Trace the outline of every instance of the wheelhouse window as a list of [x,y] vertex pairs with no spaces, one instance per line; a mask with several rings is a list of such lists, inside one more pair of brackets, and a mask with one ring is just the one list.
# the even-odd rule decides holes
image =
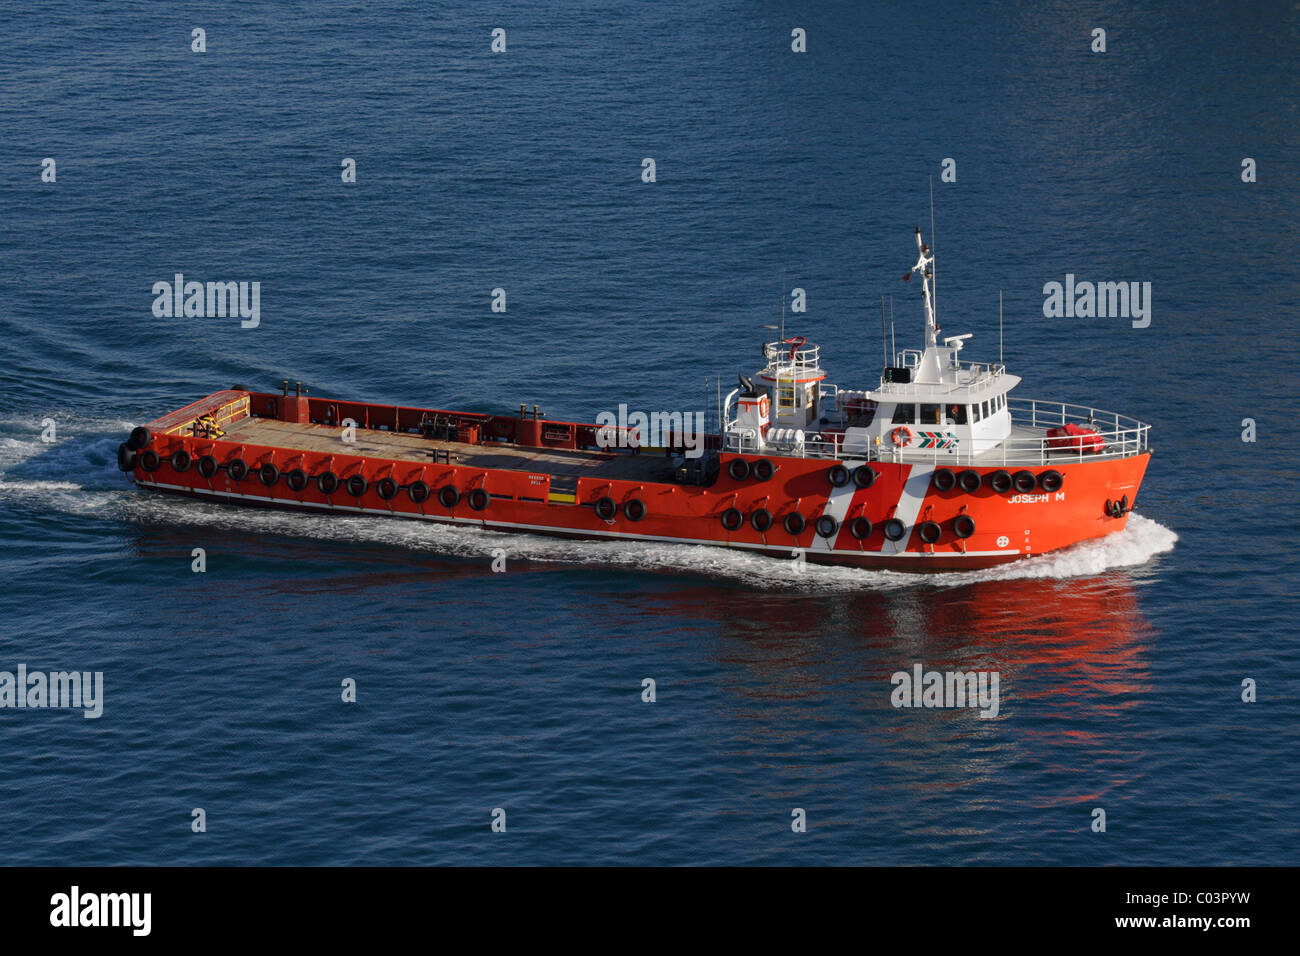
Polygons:
[[911,404],[899,404],[896,408],[892,421],[895,424],[913,424],[916,422],[915,409],[915,405]]
[[921,404],[920,424],[929,425],[937,425],[941,424],[941,406],[937,404]]
[[972,422],[978,422],[982,420],[981,405],[977,403],[975,406],[971,406]]
[[961,425],[967,424],[967,407],[963,405],[951,405],[947,407],[947,417],[950,424]]

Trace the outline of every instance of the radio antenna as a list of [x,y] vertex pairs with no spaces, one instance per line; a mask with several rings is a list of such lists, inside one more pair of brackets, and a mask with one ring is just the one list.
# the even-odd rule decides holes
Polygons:
[[938,327],[937,314],[937,282],[935,278],[937,271],[937,265],[934,261],[936,245],[934,218],[933,176],[929,176],[930,201],[931,237],[930,243],[931,255],[931,286],[932,308],[934,312],[936,328]]
[[1003,342],[1003,291],[999,290],[999,358],[1000,364],[1004,365]]
[[885,366],[891,365],[888,353],[888,344],[886,334],[885,309],[885,298],[882,294],[880,303],[881,309],[882,354]]
[[786,289],[786,272],[783,267],[783,272],[781,298],[781,304],[782,308],[781,315],[781,341],[785,340],[784,326],[785,322],[785,311],[786,301],[785,297]]
[[890,298],[890,331],[891,353],[891,365],[897,359],[894,319],[893,298],[891,293]]

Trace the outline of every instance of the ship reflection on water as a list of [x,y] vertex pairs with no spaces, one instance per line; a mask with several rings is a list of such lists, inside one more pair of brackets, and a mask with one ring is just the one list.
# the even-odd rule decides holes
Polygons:
[[[1146,690],[1145,649],[1151,633],[1138,608],[1134,586],[1126,572],[1117,572],[1106,578],[987,581],[946,588],[926,582],[910,588],[818,595],[773,593],[724,595],[710,588],[707,596],[682,592],[684,614],[713,614],[721,626],[719,659],[735,682],[737,695],[813,701],[848,686],[858,688],[889,710],[890,675],[919,663],[932,670],[998,670],[1007,704],[1001,715],[1011,719],[1019,706],[1033,702],[1061,713],[1085,704],[1093,717],[1126,709]],[[738,614],[740,603],[749,609],[745,615]]]
[[[1120,571],[1104,578],[989,581],[948,588],[927,586],[813,597],[764,593],[747,616],[715,598],[692,606],[710,606],[726,633],[717,650],[727,705],[725,717],[735,758],[760,762],[773,772],[746,782],[773,781],[772,791],[753,790],[748,797],[760,803],[819,804],[842,827],[888,822],[901,843],[950,850],[949,841],[959,838],[966,854],[997,853],[996,844],[1024,826],[1026,818],[1063,840],[1087,832],[1090,808],[1143,773],[1141,737],[1132,722],[1151,686],[1147,662],[1154,633],[1141,614],[1133,581]],[[894,707],[892,675],[919,665],[927,671],[997,671],[1000,695],[998,717],[982,719],[975,707],[944,709]]]
[[[1005,860],[1008,843],[1024,848],[1057,844],[1056,860],[1088,861],[1095,849],[1087,840],[1090,809],[1120,805],[1153,771],[1144,704],[1153,699],[1153,646],[1160,635],[1145,621],[1138,599],[1147,571],[1118,569],[1093,577],[963,581],[929,576],[856,591],[745,585],[739,580],[558,561],[512,559],[505,573],[492,573],[489,554],[453,557],[375,543],[248,535],[242,529],[204,528],[211,569],[234,578],[221,588],[167,593],[177,611],[233,621],[232,652],[249,632],[268,667],[346,669],[423,716],[403,731],[435,739],[440,774],[466,760],[499,769],[524,758],[552,786],[619,779],[636,805],[678,836],[688,854],[699,827],[726,826],[760,858],[780,848],[765,836],[797,807],[809,810],[809,840],[831,832],[869,851],[863,862]],[[997,672],[1000,696],[997,717],[983,719],[976,708],[894,707],[892,675],[920,666],[926,671]],[[194,530],[154,524],[140,529],[134,545],[144,559],[174,569],[196,539]],[[571,760],[557,768],[552,722],[584,729],[561,734]],[[657,701],[641,703],[643,679],[657,683]],[[302,631],[304,615],[329,624]]]

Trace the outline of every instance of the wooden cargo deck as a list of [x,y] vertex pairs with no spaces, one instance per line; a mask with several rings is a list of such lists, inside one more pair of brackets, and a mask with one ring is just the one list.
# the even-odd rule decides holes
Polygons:
[[392,459],[421,463],[447,462],[457,465],[562,476],[657,482],[672,482],[671,461],[661,451],[640,453],[550,449],[495,442],[476,445],[423,437],[416,434],[378,429],[355,428],[355,441],[346,444],[342,438],[344,428],[314,423],[296,424],[269,418],[247,417],[226,426],[225,440],[324,454],[335,453]]

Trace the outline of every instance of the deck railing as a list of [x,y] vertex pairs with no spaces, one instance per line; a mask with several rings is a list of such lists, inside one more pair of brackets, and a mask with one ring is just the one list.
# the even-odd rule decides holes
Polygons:
[[[1007,396],[1007,408],[1013,427],[1044,429],[1040,435],[1017,437],[1015,433],[991,447],[973,448],[965,441],[952,450],[936,449],[922,459],[944,465],[964,464],[969,465],[1044,466],[1056,463],[1079,462],[1132,457],[1148,452],[1150,425],[1117,413],[1080,405]],[[1097,439],[1084,436],[1047,437],[1046,430],[1074,423],[1096,431],[1102,443],[1100,450],[1093,450]],[[915,450],[886,450],[883,457],[912,462],[919,459]]]
[[[1026,452],[1038,456],[1044,464],[1068,459],[1089,460],[1101,458],[1128,458],[1148,452],[1150,425],[1117,413],[1080,405],[1019,398],[1007,395],[1007,408],[1014,426],[1049,429],[1073,423],[1097,430],[1105,444],[1101,451],[1091,452],[1084,448],[1077,449],[1053,447],[1049,438],[1019,439],[1011,438],[1002,444],[1012,450],[1007,453]],[[1063,441],[1070,443],[1069,436]]]
[[[803,445],[797,448],[769,444],[760,450],[755,435],[727,434],[721,446],[728,451],[750,454],[762,453],[803,457],[837,459],[844,457],[911,462],[926,461],[937,465],[1014,466],[1041,466],[1074,461],[1089,461],[1132,457],[1149,451],[1149,425],[1127,416],[1082,405],[1018,398],[1007,396],[1007,408],[1013,427],[1043,429],[1038,435],[1019,437],[1015,433],[990,447],[983,442],[979,448],[964,440],[951,449],[938,449],[922,454],[917,449],[893,447],[887,443],[871,447],[865,456],[860,450],[848,455],[842,449],[843,434],[805,430]],[[1048,437],[1045,431],[1073,423],[1095,430],[1103,444],[1099,450],[1091,450],[1096,440],[1081,436]],[[729,411],[732,395],[724,407]]]
[[769,363],[788,371],[807,371],[819,369],[819,345],[805,345],[801,342],[783,341],[764,343],[764,355]]
[[[957,360],[944,368],[946,372],[956,371],[955,381],[936,383],[933,387],[952,391],[969,388],[987,382],[991,382],[1006,373],[1005,364]],[[896,367],[906,368],[912,370],[918,369],[924,355],[921,350],[906,349],[898,352],[895,357]],[[894,393],[908,393],[915,387],[914,383],[887,382],[882,375],[881,383],[874,391],[887,394]]]

